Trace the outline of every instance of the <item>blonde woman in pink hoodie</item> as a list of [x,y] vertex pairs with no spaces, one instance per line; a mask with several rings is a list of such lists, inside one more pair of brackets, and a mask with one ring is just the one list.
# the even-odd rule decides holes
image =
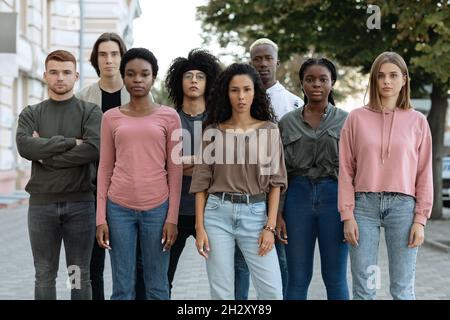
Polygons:
[[339,177],[338,206],[344,225],[345,241],[351,244],[350,251],[354,299],[375,299],[378,275],[377,256],[380,237],[380,227],[384,227],[389,261],[390,291],[394,299],[415,299],[414,289],[415,269],[418,248],[424,241],[424,227],[431,213],[433,196],[432,167],[432,145],[430,129],[425,117],[413,109],[410,103],[410,80],[406,63],[401,56],[394,52],[384,52],[375,59],[370,72],[369,103],[363,107],[353,110],[349,115],[341,132],[339,159]]

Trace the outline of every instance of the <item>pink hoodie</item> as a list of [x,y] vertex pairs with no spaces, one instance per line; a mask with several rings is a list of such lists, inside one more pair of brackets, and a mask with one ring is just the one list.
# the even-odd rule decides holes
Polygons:
[[431,214],[433,199],[432,160],[432,145],[431,134],[428,123],[424,115],[412,109],[406,110],[397,108],[393,111],[377,111],[365,106],[351,111],[341,131],[339,147],[339,172],[338,207],[342,221],[354,218],[355,192],[397,192],[413,196],[416,200],[414,221],[425,225]]

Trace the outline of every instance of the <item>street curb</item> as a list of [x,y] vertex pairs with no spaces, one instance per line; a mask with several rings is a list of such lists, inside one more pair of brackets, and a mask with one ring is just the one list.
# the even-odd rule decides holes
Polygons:
[[424,242],[424,244],[430,247],[432,247],[438,250],[446,253],[450,253],[450,246],[442,243],[438,241],[430,239],[425,239]]

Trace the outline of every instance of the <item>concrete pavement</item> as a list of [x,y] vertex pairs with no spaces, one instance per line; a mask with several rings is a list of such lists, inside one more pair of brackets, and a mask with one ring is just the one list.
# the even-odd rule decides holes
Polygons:
[[[12,209],[0,209],[0,299],[4,300],[19,299],[33,299],[34,292],[34,270],[27,228],[27,206],[22,206]],[[450,254],[448,250],[450,246],[450,215],[447,211],[445,220],[430,221],[426,228],[426,234],[427,244],[420,248],[416,270],[416,299],[450,299]],[[198,255],[195,249],[193,238],[190,238],[180,260],[174,282],[173,299],[179,300],[190,299],[188,300],[210,299],[209,288],[205,267],[204,259]],[[377,299],[390,299],[387,263],[387,257],[384,240],[380,242],[379,264],[381,271],[381,283]],[[320,258],[316,249],[314,273],[310,288],[309,299],[327,299],[320,272]],[[62,249],[60,267],[57,282],[57,289],[58,299],[70,299],[70,292],[67,288],[66,281],[64,253]],[[105,294],[108,298],[111,293],[111,275],[109,257],[107,257],[105,275]],[[255,291],[251,286],[250,299],[255,299]],[[348,281],[351,289],[351,276],[349,271]]]

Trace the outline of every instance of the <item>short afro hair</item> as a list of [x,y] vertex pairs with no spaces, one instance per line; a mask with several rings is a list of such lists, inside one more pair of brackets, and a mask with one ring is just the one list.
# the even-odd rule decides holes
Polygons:
[[188,71],[193,70],[199,70],[206,74],[206,83],[204,96],[206,101],[207,100],[212,87],[217,77],[221,71],[220,61],[213,55],[207,51],[202,49],[192,49],[189,53],[187,58],[179,57],[173,60],[167,72],[165,81],[165,85],[169,95],[169,97],[173,102],[178,111],[182,106],[184,95],[182,84],[183,74]]
[[123,80],[124,77],[126,64],[132,60],[137,59],[141,59],[146,61],[149,62],[152,67],[152,75],[153,79],[155,79],[157,75],[158,71],[158,66],[156,57],[154,56],[152,52],[145,48],[133,48],[129,50],[122,56],[120,67],[120,73]]

